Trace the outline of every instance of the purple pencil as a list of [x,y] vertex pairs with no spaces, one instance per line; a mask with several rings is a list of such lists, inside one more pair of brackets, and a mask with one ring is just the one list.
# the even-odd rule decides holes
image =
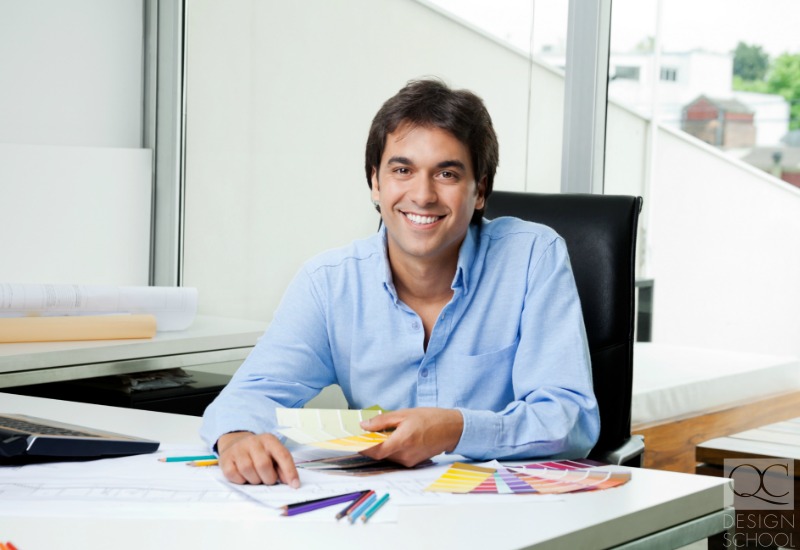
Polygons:
[[291,516],[346,502],[358,499],[362,495],[361,491],[319,499],[311,501],[298,503],[285,506],[283,515],[287,516]]

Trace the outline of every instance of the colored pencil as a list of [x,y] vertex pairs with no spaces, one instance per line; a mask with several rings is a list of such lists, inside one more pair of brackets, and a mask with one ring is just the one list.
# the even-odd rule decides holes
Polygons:
[[389,499],[390,496],[388,492],[380,499],[371,506],[363,515],[362,520],[365,524]]
[[184,456],[162,457],[157,460],[163,462],[183,462],[205,460],[212,460],[218,458],[214,455],[201,455],[197,456]]
[[365,501],[371,496],[376,493],[372,490],[367,490],[358,500],[352,504],[348,510],[345,515],[349,518],[356,509]]
[[359,497],[360,491],[351,493],[303,502],[284,506],[284,510],[283,515],[287,516],[291,516],[308,512],[315,510],[349,501],[353,501]]
[[352,500],[357,499],[361,493],[361,491],[357,491],[338,495],[331,495],[311,500],[292,503],[281,506],[284,510],[293,508],[294,507],[303,506],[309,504],[326,501],[335,498],[346,496],[352,496]]
[[366,498],[372,490],[365,490],[360,492],[359,497],[349,504],[336,515],[336,519],[337,521],[346,516],[349,511],[362,502],[362,499]]
[[349,519],[352,525],[363,513],[368,509],[376,499],[376,494],[373,492],[369,497],[350,514]]
[[218,459],[214,459],[210,460],[198,460],[186,463],[189,466],[198,467],[213,466],[218,465]]

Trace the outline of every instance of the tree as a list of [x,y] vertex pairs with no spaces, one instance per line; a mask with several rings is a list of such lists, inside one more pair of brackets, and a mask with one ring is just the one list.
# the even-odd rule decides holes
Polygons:
[[763,80],[769,67],[769,55],[763,51],[762,46],[750,45],[740,41],[737,45],[734,51],[733,70],[733,74],[740,77],[745,81],[756,81]]
[[790,54],[786,53],[776,58],[771,68],[767,82],[767,88],[770,93],[778,94],[784,97],[790,103],[790,130],[800,129],[800,54]]

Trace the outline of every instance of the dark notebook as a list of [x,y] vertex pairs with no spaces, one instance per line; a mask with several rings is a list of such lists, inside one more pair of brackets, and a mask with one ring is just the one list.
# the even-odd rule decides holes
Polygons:
[[87,427],[53,421],[24,415],[0,414],[0,463],[21,463],[64,460],[77,460],[149,453],[158,450],[159,442],[94,429]]

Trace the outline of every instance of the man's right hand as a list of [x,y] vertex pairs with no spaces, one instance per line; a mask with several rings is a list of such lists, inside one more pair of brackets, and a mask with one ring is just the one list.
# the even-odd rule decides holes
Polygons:
[[273,435],[268,433],[257,435],[251,432],[233,432],[221,436],[217,443],[217,449],[219,453],[219,464],[226,478],[233,483],[265,484],[270,485],[280,482],[297,489],[300,485],[299,478],[292,455],[280,441]]

